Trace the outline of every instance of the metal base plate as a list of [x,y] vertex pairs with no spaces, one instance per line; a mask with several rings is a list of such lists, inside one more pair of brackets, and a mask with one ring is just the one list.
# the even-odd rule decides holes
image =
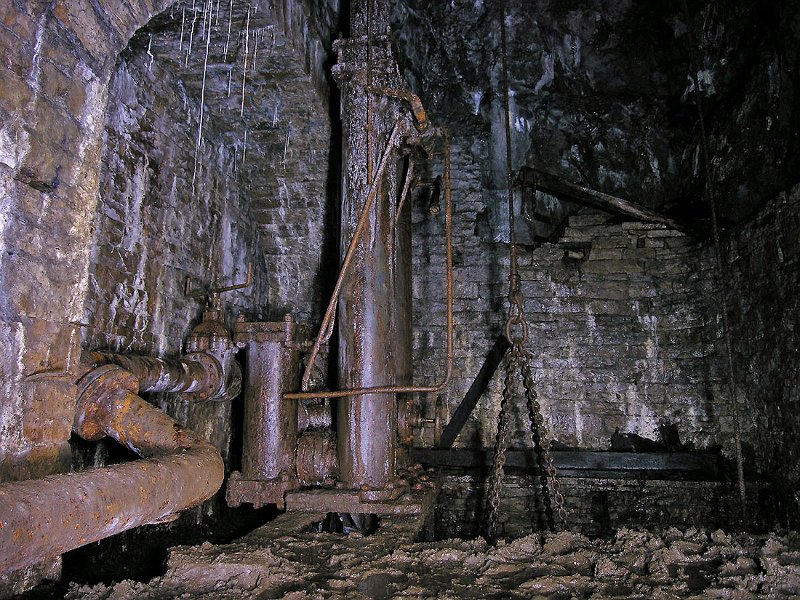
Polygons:
[[396,499],[376,501],[365,501],[358,490],[320,489],[293,491],[286,494],[286,509],[290,511],[354,513],[366,513],[380,515],[409,515],[424,514],[433,509],[437,491],[432,487],[428,489],[406,493]]
[[279,510],[286,509],[285,496],[288,491],[297,489],[301,486],[297,479],[249,480],[242,479],[241,473],[235,472],[229,476],[226,493],[226,502],[229,506],[234,508],[239,506],[243,503],[250,503],[256,508],[271,504],[275,504]]

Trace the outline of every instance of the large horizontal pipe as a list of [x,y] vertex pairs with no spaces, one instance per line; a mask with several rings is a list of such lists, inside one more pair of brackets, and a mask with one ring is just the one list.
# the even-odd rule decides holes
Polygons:
[[217,449],[135,394],[138,384],[136,377],[117,366],[106,365],[92,371],[78,382],[81,388],[73,428],[75,433],[91,441],[110,436],[145,458],[123,464],[32,480],[0,484],[0,573],[18,569],[138,526],[162,521],[174,514],[210,498],[222,485],[224,474],[223,461]]
[[139,382],[139,393],[151,392],[190,393],[202,390],[219,388],[222,375],[220,366],[211,355],[204,355],[204,360],[180,359],[166,359],[153,357],[93,351],[89,353],[88,361],[93,368],[106,364],[117,365],[136,376]]

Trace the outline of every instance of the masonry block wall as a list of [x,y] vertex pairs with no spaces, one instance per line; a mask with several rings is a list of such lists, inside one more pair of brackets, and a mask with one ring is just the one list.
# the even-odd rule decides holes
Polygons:
[[[196,150],[197,112],[196,99],[183,97],[171,74],[141,52],[120,61],[111,79],[104,135],[100,198],[94,218],[95,234],[89,277],[90,291],[86,306],[87,348],[160,355],[180,355],[188,325],[198,320],[206,299],[202,291],[213,285],[224,285],[244,280],[246,263],[256,254],[256,228],[251,216],[249,198],[239,192],[232,149],[224,145],[212,122],[206,125],[204,144]],[[224,295],[226,306],[258,310],[258,298],[263,297],[264,270],[261,263],[256,263],[254,282],[259,286]],[[197,297],[187,295],[185,285],[188,278]],[[195,172],[195,150],[198,154]]]
[[48,3],[15,1],[5,4],[0,29],[0,42],[2,46],[0,108],[0,193],[2,203],[0,234],[0,335],[4,341],[0,370],[0,476],[2,480],[37,476],[69,469],[68,445],[74,402],[73,370],[80,357],[80,329],[84,310],[92,232],[92,219],[98,195],[103,125],[111,67],[132,34],[167,3],[163,2],[62,2]]
[[[231,150],[223,143],[213,121],[208,121],[202,145],[196,146],[197,99],[186,96],[173,75],[138,46],[124,52],[110,80],[101,165],[100,198],[94,216],[94,233],[84,320],[84,347],[95,350],[162,356],[180,356],[190,327],[198,323],[206,300],[204,288],[244,281],[247,263],[256,255],[257,231],[250,212],[249,198],[240,193]],[[162,405],[182,422],[212,440],[227,459],[231,432],[231,402],[198,404],[162,398]],[[254,287],[223,296],[229,322],[235,319],[235,310],[259,310],[258,298],[263,298],[266,279],[261,262],[254,262]],[[105,462],[105,444],[93,447],[89,462],[97,467]],[[188,278],[196,296],[187,295],[185,285]],[[85,450],[76,457],[79,465],[87,460]]]
[[[320,312],[323,246],[326,236],[328,165],[330,127],[323,81],[307,70],[316,66],[325,52],[302,5],[294,2],[266,7],[266,17],[256,19],[257,9],[237,1],[216,12],[200,5],[179,2],[135,34],[120,58],[110,80],[98,207],[95,216],[95,241],[92,249],[86,314],[85,348],[163,356],[180,356],[189,329],[198,323],[207,295],[206,288],[243,282],[248,263],[253,267],[253,286],[222,295],[223,313],[229,329],[238,316],[248,320],[279,320],[288,312],[308,321]],[[176,396],[161,395],[151,399],[177,419],[215,443],[229,467],[235,459],[230,440],[240,428],[232,402],[195,403]],[[102,465],[107,461],[107,445],[76,444],[75,465]],[[230,23],[237,50],[221,45]],[[193,51],[184,29],[200,27]],[[248,77],[244,78],[245,58],[241,53],[241,43],[252,47],[248,54]],[[256,69],[255,58],[259,42],[262,69]],[[205,55],[201,28],[210,49]]]
[[[272,178],[274,185],[258,201],[288,189],[282,200],[248,215],[248,200],[267,187],[242,175],[243,145],[221,138],[213,123],[221,114],[205,113],[207,141],[201,146],[195,190],[188,190],[194,173],[194,130],[198,117],[199,97],[192,97],[192,84],[183,85],[156,57],[158,36],[139,37],[121,62],[117,60],[133,35],[158,14],[162,26],[169,1],[13,2],[4,10],[0,30],[2,49],[0,107],[0,188],[2,195],[0,238],[0,330],[5,340],[0,368],[2,399],[0,406],[0,480],[32,477],[69,469],[68,441],[74,401],[74,375],[82,346],[168,354],[177,353],[190,326],[199,316],[200,304],[177,293],[186,275],[192,275],[199,287],[241,275],[248,258],[256,264],[256,287],[229,300],[235,309],[248,309],[252,318],[280,316],[289,307],[310,320],[318,312],[323,224],[327,217],[328,143],[327,83],[320,68],[327,56],[337,3],[315,3],[313,13],[303,1],[264,3],[262,29],[274,33],[272,48],[262,50],[282,72],[294,94],[281,99],[287,107],[299,106],[313,122],[286,111],[277,121],[274,143],[257,144],[257,132],[251,131],[251,161]],[[263,215],[288,213],[299,198],[309,205],[286,218],[294,226],[272,231]],[[290,281],[285,298],[268,295],[266,289]],[[250,54],[250,94],[258,87]],[[179,46],[180,16],[172,40]],[[297,240],[306,241],[285,260]],[[179,233],[179,221],[187,219],[188,228]],[[263,297],[275,310],[253,300]],[[236,1],[234,8],[241,14],[243,3]]]
[[[295,0],[263,4],[264,29],[276,32],[275,53],[287,52],[288,60],[275,61],[296,94],[283,99],[287,106],[300,106],[316,120],[278,119],[275,144],[258,147],[256,134],[251,131],[251,161],[275,178],[277,163],[291,195],[264,212],[284,211],[300,197],[313,209],[296,212],[297,228],[274,232],[262,229],[250,209],[253,189],[265,188],[241,176],[242,147],[222,138],[211,111],[205,111],[205,140],[198,155],[199,168],[194,178],[194,137],[199,116],[199,97],[150,52],[149,37],[140,35],[120,59],[133,34],[170,6],[167,0],[138,2],[121,0],[36,2],[12,1],[4,5],[0,23],[0,340],[0,482],[71,470],[70,434],[75,401],[75,380],[82,348],[100,348],[165,355],[179,354],[186,335],[201,314],[201,301],[186,298],[181,291],[186,276],[191,274],[197,288],[243,276],[245,263],[252,259],[256,272],[256,287],[228,298],[230,320],[241,310],[253,318],[279,316],[289,306],[309,319],[317,309],[322,222],[327,214],[328,113],[325,107],[327,84],[319,67],[327,58],[329,35],[320,36],[306,4]],[[162,405],[225,449],[231,405],[194,407],[161,401]],[[285,298],[268,296],[265,289],[276,282],[291,243],[304,239],[306,244],[295,251],[306,263],[296,268]],[[330,27],[337,7],[331,3],[315,4],[314,16]],[[17,581],[23,588],[54,567],[46,565]],[[290,122],[297,140],[286,150],[286,133]],[[278,243],[280,252],[264,253],[265,240]],[[105,463],[100,453],[88,462]],[[310,154],[303,142],[319,147]],[[180,19],[173,46],[179,45]],[[274,305],[273,312],[255,297]],[[294,167],[303,162],[302,175]]]
[[[539,400],[554,438],[572,447],[600,450],[610,449],[611,436],[618,430],[658,440],[660,425],[676,425],[682,441],[700,450],[728,442],[725,434],[727,406],[720,387],[721,348],[715,308],[707,302],[716,286],[709,246],[662,226],[628,222],[585,210],[572,218],[558,242],[521,250],[519,259],[529,336]],[[481,241],[475,229],[476,214],[484,209],[486,144],[478,140],[456,139],[454,151],[456,364],[454,383],[434,407],[435,399],[420,399],[420,410],[445,422],[464,395],[505,321],[508,268],[507,245]],[[415,221],[415,369],[430,380],[443,370],[444,311],[443,292],[436,278],[443,265],[443,250],[437,236],[441,226],[418,206]],[[462,446],[492,446],[495,435],[501,377],[497,376],[456,443]],[[515,445],[526,445],[528,425],[524,403],[512,408],[516,426]],[[429,446],[435,439],[434,426],[418,430],[419,442]]]
[[[607,477],[576,477],[567,475],[559,478],[570,530],[601,537],[621,528],[656,529],[670,527],[730,528],[739,526],[741,511],[735,484],[729,482]],[[456,537],[469,538],[486,534],[482,528],[486,519],[486,478],[481,473],[447,474],[437,503],[436,520],[436,535],[440,538]],[[542,510],[542,495],[537,476],[512,473],[504,479],[501,496],[501,510],[499,516],[499,531],[510,539],[540,531],[548,525]],[[764,507],[759,504],[763,485],[757,482],[748,495],[748,512],[754,517],[750,527],[773,523],[762,516]]]
[[[717,450],[733,461],[735,421],[728,387],[720,286],[711,239],[701,240],[656,225],[628,222],[584,209],[570,219],[559,241],[521,250],[520,261],[537,392],[554,439],[571,447],[607,451],[616,430],[659,440],[661,425],[674,424],[686,449]],[[726,283],[729,287],[736,384],[746,472],[755,481],[748,485],[748,503],[758,502],[766,527],[780,521],[790,524],[797,511],[798,472],[795,466],[799,435],[795,417],[800,391],[798,375],[798,255],[800,196],[797,189],[770,203],[748,224],[728,228],[722,240]],[[507,245],[482,242],[475,228],[475,217],[484,209],[485,147],[478,139],[456,139],[454,148],[456,368],[453,386],[437,398],[417,398],[417,410],[438,422],[416,429],[416,444],[433,445],[472,381],[505,320],[508,260]],[[432,383],[444,369],[444,296],[442,283],[441,217],[430,216],[423,205],[415,205],[414,287],[415,335],[415,368],[418,378]],[[497,375],[456,442],[457,447],[489,447],[493,446],[502,377]],[[464,506],[457,518],[446,508],[443,520],[468,524],[480,518],[483,478],[475,476],[468,482],[447,476],[444,480],[443,507]],[[688,525],[695,522],[679,511],[682,484],[668,481],[644,481],[630,489],[616,481],[608,488],[615,494],[637,494],[646,500],[661,495],[668,499],[654,508]],[[729,483],[710,486],[704,514],[716,514],[718,524],[737,522],[736,493]],[[603,485],[594,480],[574,479],[570,491],[578,526],[591,528],[591,491],[600,492]],[[511,409],[515,430],[512,445],[530,446],[524,402]],[[533,498],[512,479],[505,492],[528,512]],[[647,524],[636,514],[631,522]],[[509,530],[524,526],[510,521]]]

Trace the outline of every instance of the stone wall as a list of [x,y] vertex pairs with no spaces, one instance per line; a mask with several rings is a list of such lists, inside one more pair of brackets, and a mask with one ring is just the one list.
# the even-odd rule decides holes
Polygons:
[[88,287],[88,270],[92,233],[92,218],[98,194],[102,135],[109,74],[118,54],[132,34],[167,2],[130,2],[122,1],[37,3],[13,1],[5,5],[0,26],[1,63],[0,68],[0,186],[3,204],[0,219],[0,336],[9,343],[4,344],[0,367],[0,480],[31,477],[66,470],[69,466],[68,441],[74,403],[73,373],[80,355],[80,331],[84,300]]
[[[242,273],[246,253],[264,275],[252,292],[273,308],[262,315],[264,305],[241,294],[232,303],[252,311],[254,318],[279,316],[289,307],[308,319],[318,313],[323,225],[327,217],[329,117],[326,105],[327,83],[319,68],[327,59],[338,5],[335,0],[314,5],[313,13],[303,0],[287,0],[262,6],[265,31],[275,31],[274,54],[262,63],[276,67],[291,84],[279,79],[272,82],[279,93],[282,85],[296,92],[282,99],[287,107],[298,107],[300,117],[292,120],[291,111],[280,114],[276,137],[257,147],[251,130],[250,163],[263,159],[273,186],[228,181],[232,153],[243,163],[243,146],[213,148],[205,144],[200,155],[201,192],[189,202],[185,165],[174,174],[174,191],[166,169],[193,149],[199,99],[191,97],[203,74],[190,73],[185,84],[156,61],[157,40],[173,35],[171,47],[179,48],[181,19],[177,10],[176,33],[141,34],[129,52],[149,62],[137,75],[145,87],[160,73],[163,87],[175,86],[161,101],[134,80],[123,86],[121,74],[113,81],[126,98],[142,94],[130,107],[121,101],[117,111],[154,130],[133,135],[129,166],[106,165],[123,180],[104,179],[103,195],[115,189],[126,208],[107,206],[100,228],[107,244],[122,243],[123,252],[115,258],[94,245],[93,218],[99,197],[109,82],[119,56],[133,36],[158,14],[162,24],[169,1],[74,0],[49,3],[12,1],[0,21],[0,189],[2,200],[0,219],[0,334],[9,341],[0,357],[0,480],[37,476],[69,469],[68,441],[74,400],[74,376],[83,344],[141,351],[176,353],[199,306],[175,295],[185,274],[192,273],[200,286]],[[192,269],[176,262],[160,264],[153,253],[146,264],[133,258],[135,245],[152,252],[147,235],[167,232],[163,241],[174,246],[183,216],[169,211],[170,202],[190,207],[196,220],[208,208],[208,246],[197,254],[204,236],[183,231],[183,239],[196,238],[196,243],[168,249],[174,259],[194,253]],[[285,218],[295,225],[274,231],[267,226],[257,235],[262,247],[243,239],[259,218],[245,222],[242,196],[263,189],[278,198],[279,174],[290,194],[262,209],[272,225]],[[184,155],[164,158],[142,149],[160,135],[176,134],[168,146],[184,148]],[[138,213],[138,200],[148,188],[158,191],[157,208]],[[247,92],[257,97],[265,83],[250,75]],[[154,108],[172,110],[159,116],[138,113],[150,102]],[[267,287],[286,283],[284,297],[266,294]],[[122,229],[126,211],[143,229]],[[119,276],[120,281],[100,291],[102,280]],[[130,134],[136,122],[114,125]],[[84,304],[91,284],[94,290],[89,309]],[[90,265],[101,267],[90,285]],[[287,248],[299,240],[304,241],[290,256]],[[260,122],[266,123],[261,107],[254,106]],[[287,132],[297,137],[287,150]],[[237,0],[234,8],[241,14],[243,4]],[[171,118],[175,129],[164,130]],[[214,120],[208,109],[204,122]]]
[[[715,282],[709,248],[690,237],[652,224],[622,222],[617,218],[585,210],[572,218],[558,242],[520,249],[519,260],[537,389],[545,416],[556,439],[570,446],[597,450],[608,449],[615,429],[658,440],[660,425],[675,424],[683,442],[701,449],[728,442],[719,430],[725,410],[719,385],[721,360],[717,314],[707,300],[713,293]],[[438,416],[442,428],[468,388],[505,321],[508,264],[507,245],[481,241],[476,230],[476,216],[485,208],[486,142],[457,138],[454,151],[456,371],[453,384],[440,398],[421,398],[419,408],[428,417]],[[440,221],[427,215],[422,206],[415,206],[414,261],[415,369],[418,377],[432,382],[444,369],[444,298],[440,279],[444,264]],[[489,446],[493,444],[501,378],[496,376],[456,443],[463,446]],[[525,445],[526,414],[521,403],[513,407],[516,429],[514,444]],[[434,426],[418,430],[418,443],[429,446],[434,440]]]
[[796,187],[791,193],[782,194],[772,202],[750,223],[728,233],[724,240],[725,276],[731,300],[731,328],[734,351],[735,381],[739,391],[740,419],[746,430],[754,427],[753,435],[746,437],[745,457],[747,466],[766,470],[772,477],[778,503],[777,512],[788,516],[787,525],[798,527],[797,515],[800,505],[800,423],[797,416],[800,405],[800,302],[800,188]]
[[[119,63],[109,85],[109,103],[105,126],[100,198],[94,218],[95,236],[92,252],[85,320],[87,324],[86,348],[157,355],[180,355],[189,326],[199,320],[205,300],[203,289],[244,280],[246,265],[256,253],[257,230],[250,214],[249,198],[239,191],[231,149],[221,143],[219,132],[207,126],[194,173],[196,118],[196,99],[183,96],[171,76],[142,52]],[[265,297],[263,263],[255,262],[254,281],[258,287],[225,294],[223,300],[230,310],[259,309],[258,299]],[[190,279],[193,292],[202,294],[194,298],[185,293],[186,278]]]
[[[94,217],[94,234],[84,319],[85,349],[160,356],[181,356],[189,329],[199,322],[206,299],[203,290],[214,285],[227,285],[244,281],[247,262],[254,261],[254,286],[222,296],[230,326],[237,312],[264,310],[258,299],[266,298],[263,262],[252,260],[257,254],[257,229],[250,213],[249,197],[240,193],[232,149],[224,144],[213,122],[207,124],[202,145],[196,147],[197,99],[186,96],[183,87],[176,85],[175,76],[141,51],[126,51],[111,76],[105,126],[99,201]],[[165,397],[159,403],[179,421],[215,443],[226,459],[230,452],[231,402],[193,403]],[[76,466],[101,466],[108,458],[107,446],[78,444],[75,456]],[[187,295],[187,278],[195,295]]]
[[[205,112],[205,144],[200,148],[195,190],[191,190],[199,96],[154,56],[148,37],[139,36],[119,61],[133,36],[170,5],[169,0],[61,0],[49,3],[14,0],[5,4],[0,21],[0,335],[4,342],[0,355],[0,481],[38,477],[71,469],[69,441],[75,401],[75,380],[82,348],[103,348],[159,354],[179,354],[188,329],[199,318],[201,303],[182,294],[185,275],[191,275],[197,288],[243,276],[246,260],[255,262],[256,288],[229,296],[229,319],[242,308],[256,318],[281,311],[297,296],[305,303],[297,311],[307,317],[317,311],[320,262],[322,227],[327,205],[329,115],[326,106],[327,83],[318,68],[328,57],[329,39],[338,3],[315,4],[314,15],[325,23],[312,22],[307,4],[300,0],[261,4],[280,40],[276,51],[287,53],[288,60],[273,62],[294,85],[295,96],[283,99],[317,120],[280,121],[278,144],[251,147],[250,162],[268,156],[267,167],[282,162],[297,179],[291,198],[266,210],[281,213],[301,200],[314,210],[297,211],[293,230],[257,233],[259,221],[249,212],[252,185],[244,185],[232,166],[235,154],[244,150],[221,139],[210,110]],[[279,239],[282,250],[304,235],[306,242],[298,251],[310,266],[300,270],[285,300],[272,298],[265,291],[280,270],[283,253],[267,259],[262,243]],[[0,585],[20,590],[37,580],[35,569]],[[287,122],[299,138],[318,147],[312,156],[300,142],[285,150]],[[213,412],[199,421],[229,424],[231,415]],[[171,406],[182,422],[193,420],[187,407]],[[259,92],[259,82],[250,78],[248,93]]]
[[[103,122],[111,67],[133,33],[168,3],[164,0],[145,2],[102,0],[95,2],[25,2],[16,0],[5,3],[0,21],[0,237],[0,339],[4,340],[0,360],[0,481],[33,478],[70,469],[69,439],[75,400],[75,374],[80,355],[80,330],[87,290],[93,214],[98,196]],[[23,590],[44,575],[57,576],[60,563],[57,559],[0,580],[0,593]]]
[[[271,7],[259,20],[238,0],[215,14],[190,3],[177,4],[138,32],[121,56],[110,80],[100,187],[85,314],[85,348],[163,356],[180,356],[189,331],[199,320],[206,297],[202,290],[244,281],[247,263],[253,265],[253,286],[222,295],[224,317],[230,328],[238,314],[248,319],[280,320],[288,311],[308,321],[320,313],[323,251],[327,231],[330,128],[324,77],[306,70],[323,60],[324,47],[302,3],[290,1]],[[230,443],[241,427],[241,412],[229,402],[197,404],[178,397],[160,395],[152,399],[175,418],[216,444],[229,466],[238,459]],[[238,88],[232,105],[226,85],[243,63],[217,43],[229,22],[236,22],[252,47],[246,89]],[[207,22],[208,45],[215,44],[206,59],[202,53],[202,37],[192,53],[178,49],[188,44],[179,26],[188,22]],[[76,466],[102,465],[114,455],[106,445],[74,444]],[[255,46],[261,42],[260,68],[255,68]],[[264,120],[265,107],[275,107],[268,120]]]
[[[734,483],[715,481],[683,481],[647,478],[619,478],[608,472],[607,476],[559,477],[569,529],[591,535],[606,535],[620,528],[655,528],[695,526],[726,529],[740,527],[740,513],[738,492]],[[436,534],[439,539],[450,537],[471,538],[485,533],[480,529],[486,521],[486,479],[482,474],[447,474],[442,477],[442,488],[437,502]],[[541,530],[546,523],[542,518],[541,488],[533,476],[509,474],[503,482],[498,523],[502,537],[517,538]],[[774,524],[758,512],[762,484],[753,485],[748,496],[748,507],[753,519],[749,528]]]

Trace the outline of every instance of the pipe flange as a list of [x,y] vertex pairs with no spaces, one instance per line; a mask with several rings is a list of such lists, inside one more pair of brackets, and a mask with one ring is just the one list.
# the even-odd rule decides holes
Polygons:
[[180,395],[185,398],[195,402],[204,402],[221,394],[225,385],[223,369],[218,359],[208,352],[200,351],[187,353],[183,358],[186,360],[197,362],[201,365],[204,375],[203,379],[199,381],[197,386],[193,385],[185,392]]
[[128,393],[138,394],[139,382],[137,377],[128,371],[116,365],[109,364],[101,366],[91,371],[78,381],[78,396],[73,426],[73,431],[82,438],[91,441],[95,441],[107,436],[104,424],[108,422],[108,414],[115,399]]

